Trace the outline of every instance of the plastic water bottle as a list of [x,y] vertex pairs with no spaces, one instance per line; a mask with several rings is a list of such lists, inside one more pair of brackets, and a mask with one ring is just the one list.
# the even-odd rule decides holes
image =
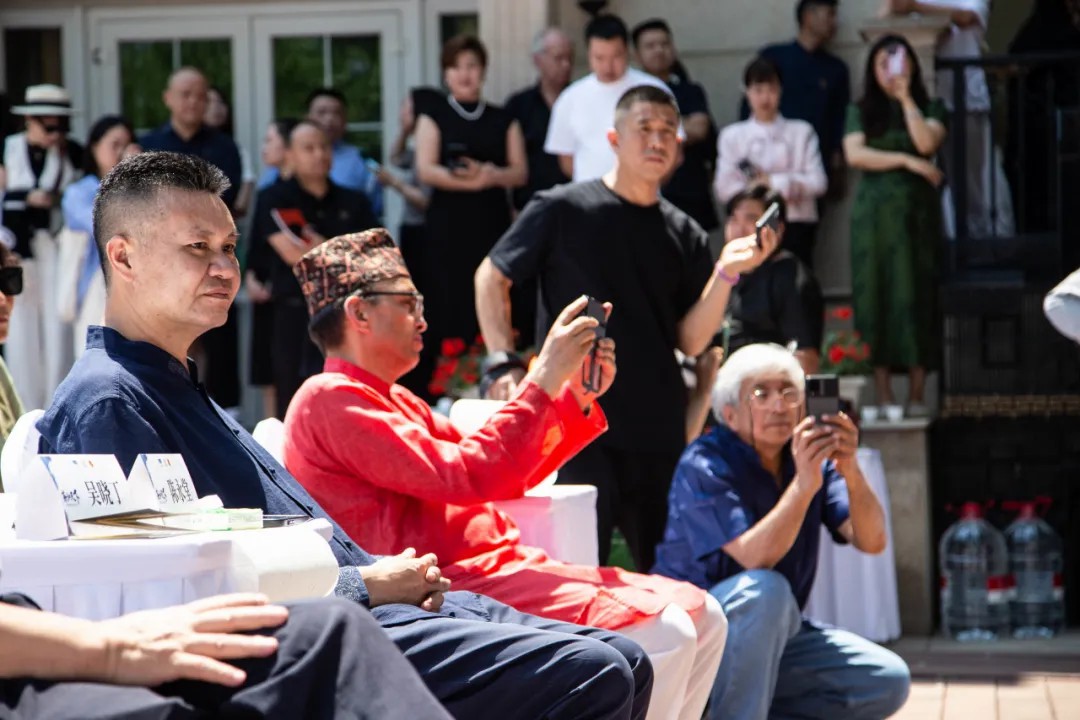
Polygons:
[[1002,506],[1008,509],[1019,509],[1019,516],[1005,531],[1010,568],[1016,583],[1015,594],[1010,603],[1011,616],[1014,638],[1048,638],[1060,633],[1064,628],[1063,541],[1037,513],[1037,505],[1049,506],[1050,498],[1038,498],[1035,502],[1007,503]]
[[983,510],[981,504],[970,502],[962,506],[959,520],[947,529],[940,542],[941,574],[941,602],[943,629],[946,636],[962,641],[994,640],[1005,635],[1009,627],[1009,603],[1013,582],[1008,570],[1008,557],[1004,535],[983,519]]

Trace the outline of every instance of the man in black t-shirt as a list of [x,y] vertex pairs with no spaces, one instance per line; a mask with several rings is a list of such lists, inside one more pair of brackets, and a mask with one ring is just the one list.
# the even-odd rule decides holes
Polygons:
[[300,287],[291,269],[306,251],[332,237],[369,229],[379,224],[365,194],[335,184],[329,178],[333,154],[329,138],[321,128],[307,119],[298,123],[286,139],[286,151],[289,165],[295,171],[291,179],[278,181],[262,191],[257,198],[251,231],[248,265],[260,282],[269,285],[273,307],[273,325],[271,333],[271,365],[276,397],[276,415],[283,419],[290,400],[305,379],[322,371],[323,357],[307,335],[308,311]]
[[670,27],[663,19],[651,19],[638,24],[632,31],[633,44],[643,70],[668,84],[678,104],[686,137],[682,144],[683,160],[662,190],[664,197],[693,218],[707,231],[715,230],[719,224],[711,193],[713,170],[717,154],[717,129],[711,118],[705,92],[700,84],[693,82],[677,57]]
[[601,564],[607,559],[613,526],[620,527],[629,544],[637,568],[648,572],[666,520],[666,497],[675,465],[685,444],[686,392],[674,354],[676,348],[693,357],[705,351],[723,318],[730,290],[741,272],[752,270],[775,247],[776,235],[766,228],[761,250],[752,236],[728,243],[714,268],[701,226],[658,194],[661,182],[674,166],[678,151],[679,112],[673,98],[662,89],[638,85],[621,97],[608,138],[616,156],[615,167],[601,179],[562,186],[537,194],[479,267],[476,277],[477,313],[489,355],[487,378],[492,384],[488,396],[505,400],[524,373],[514,356],[509,294],[511,286],[538,277],[540,290],[536,337],[542,338],[560,309],[583,294],[614,303],[606,334],[615,340],[619,354],[619,378],[602,402],[611,429],[559,471],[559,482],[596,485],[599,492],[597,508]]

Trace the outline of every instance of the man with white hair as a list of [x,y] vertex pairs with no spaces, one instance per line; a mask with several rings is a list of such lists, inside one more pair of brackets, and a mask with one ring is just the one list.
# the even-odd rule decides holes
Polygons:
[[711,697],[711,718],[760,718],[782,716],[813,718],[885,718],[904,704],[910,684],[909,669],[897,655],[847,631],[816,626],[800,616],[815,577],[821,524],[828,528],[837,543],[850,543],[863,552],[880,553],[886,545],[884,511],[856,463],[857,429],[845,414],[804,417],[805,375],[795,355],[777,344],[754,344],[736,351],[720,370],[713,391],[713,410],[720,424],[691,444],[679,460],[669,497],[668,522],[653,572],[695,583],[717,597],[729,617],[729,633],[725,658],[736,658],[722,663]]

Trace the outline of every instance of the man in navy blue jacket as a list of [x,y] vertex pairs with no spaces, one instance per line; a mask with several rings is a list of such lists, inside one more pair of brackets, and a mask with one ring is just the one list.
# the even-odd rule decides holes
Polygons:
[[[201,333],[224,322],[240,282],[234,222],[220,196],[229,182],[218,169],[196,157],[169,153],[147,153],[125,160],[103,179],[95,204],[94,223],[108,289],[105,326],[89,330],[87,349],[59,389],[39,425],[41,453],[112,453],[127,468],[141,452],[182,454],[201,495],[218,494],[227,507],[259,507],[265,511],[330,519],[295,479],[207,395],[186,352]],[[432,692],[455,717],[644,718],[651,690],[653,672],[641,648],[616,633],[535,618],[477,594],[448,592],[434,556],[410,553],[377,559],[368,554],[334,524],[332,548],[341,566],[337,594],[365,604],[416,669]]]

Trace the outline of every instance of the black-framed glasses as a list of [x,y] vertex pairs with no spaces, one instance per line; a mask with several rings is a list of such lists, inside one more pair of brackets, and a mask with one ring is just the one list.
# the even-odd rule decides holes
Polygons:
[[405,297],[410,298],[409,309],[410,314],[418,317],[424,314],[424,298],[422,294],[416,291],[367,291],[360,293],[360,297],[366,298],[382,296]]
[[23,287],[23,269],[20,267],[4,267],[0,269],[0,293],[6,296],[16,296],[22,293]]

